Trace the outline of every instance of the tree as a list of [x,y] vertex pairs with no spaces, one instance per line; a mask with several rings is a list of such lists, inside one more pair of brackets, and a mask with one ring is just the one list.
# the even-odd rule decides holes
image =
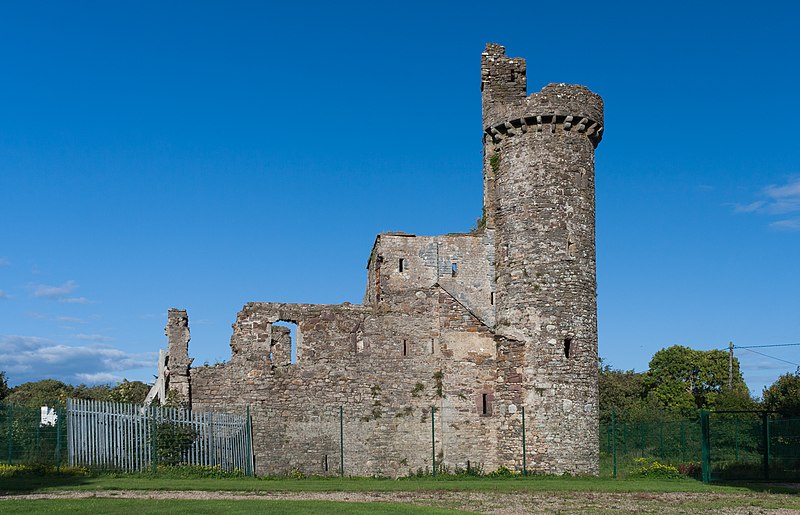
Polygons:
[[[693,414],[698,408],[714,409],[727,387],[729,366],[729,356],[727,352],[720,350],[703,351],[675,345],[658,351],[652,358],[644,381],[649,397],[658,405],[667,410],[685,415]],[[740,371],[738,359],[733,358],[732,390],[739,393],[728,393],[728,400],[741,396],[747,389]]]
[[771,386],[763,390],[763,396],[764,404],[767,409],[777,411],[782,417],[800,417],[800,372],[797,373],[781,375]]
[[143,403],[150,390],[151,386],[139,381],[129,381],[123,378],[123,382],[114,387],[110,391],[109,400],[116,402],[132,403],[139,404]]
[[0,401],[3,401],[7,397],[10,392],[10,390],[7,383],[7,379],[6,375],[4,371],[0,371]]
[[71,397],[78,399],[103,401],[109,399],[111,388],[109,385],[100,385],[88,386],[84,384],[81,384],[74,388]]
[[63,402],[69,397],[73,396],[74,391],[74,387],[53,379],[40,380],[40,381],[24,383],[13,388],[6,399],[7,402],[15,404],[21,404],[33,407],[43,406],[47,405],[51,406],[59,402]]
[[630,370],[626,371],[613,369],[608,365],[604,365],[601,358],[599,369],[599,409],[601,422],[610,422],[613,410],[616,414],[617,420],[636,420],[648,417],[646,413],[652,410],[652,406],[648,405],[646,398],[646,392],[644,384],[644,374]]

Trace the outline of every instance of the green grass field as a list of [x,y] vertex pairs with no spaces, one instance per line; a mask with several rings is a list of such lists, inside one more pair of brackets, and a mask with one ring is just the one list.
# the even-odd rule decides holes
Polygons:
[[[574,478],[564,477],[465,478],[461,477],[390,479],[355,478],[266,479],[250,478],[227,479],[207,478],[186,479],[143,475],[96,475],[84,476],[25,474],[0,478],[0,513],[34,512],[51,513],[73,512],[86,513],[135,512],[139,515],[166,511],[177,513],[393,513],[436,514],[492,511],[497,512],[568,513],[581,512],[604,513],[612,511],[634,512],[692,513],[715,510],[724,512],[736,509],[800,509],[800,489],[795,485],[752,483],[706,485],[694,480]],[[30,500],[22,496],[44,497]]]

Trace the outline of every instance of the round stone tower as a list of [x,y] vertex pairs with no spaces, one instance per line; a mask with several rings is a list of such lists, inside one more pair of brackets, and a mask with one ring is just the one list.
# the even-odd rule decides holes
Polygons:
[[498,353],[497,406],[502,417],[499,447],[501,461],[522,467],[521,408],[526,407],[527,467],[543,472],[597,474],[599,454],[598,425],[594,151],[602,136],[603,100],[581,85],[552,84],[527,97],[525,60],[506,57],[504,47],[490,43],[482,55],[482,90],[486,224],[495,234],[496,295],[496,334]]

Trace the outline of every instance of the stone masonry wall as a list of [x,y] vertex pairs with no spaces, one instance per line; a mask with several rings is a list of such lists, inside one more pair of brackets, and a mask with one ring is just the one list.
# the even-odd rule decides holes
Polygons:
[[[499,399],[509,407],[526,406],[530,417],[530,462],[547,472],[598,473],[598,430],[594,180],[594,147],[598,141],[602,122],[602,100],[582,86],[551,85],[521,102],[484,101],[485,145],[486,163],[494,177],[497,287],[497,321],[495,330],[503,360],[497,375],[505,379]],[[501,457],[516,460],[521,421],[518,413],[507,412],[508,420],[500,435]],[[494,73],[507,60],[499,58],[493,64]],[[484,97],[493,93],[484,88]]]
[[[594,149],[603,135],[603,104],[601,98],[582,86],[552,84],[527,97],[526,60],[506,57],[504,47],[489,43],[481,58],[484,158],[484,209],[486,225],[474,234],[419,236],[403,233],[384,233],[377,236],[367,263],[367,282],[363,304],[318,305],[255,302],[246,304],[233,325],[228,363],[190,369],[188,318],[185,311],[171,310],[166,331],[169,337],[169,387],[194,409],[241,410],[251,406],[257,474],[339,474],[339,412],[343,410],[345,474],[399,476],[432,466],[431,409],[435,408],[435,451],[438,463],[450,468],[481,465],[486,472],[501,466],[522,469],[522,407],[526,410],[527,463],[530,470],[549,473],[598,473],[597,343],[595,249]],[[282,323],[296,324],[295,342]]]
[[[494,372],[491,359],[493,344],[491,332],[447,293],[436,287],[414,290],[394,298],[390,306],[367,307],[348,305],[323,306],[258,303],[247,304],[236,320],[231,346],[233,351],[230,363],[192,369],[193,408],[198,409],[225,408],[241,410],[245,405],[251,405],[257,474],[275,474],[299,470],[307,474],[337,474],[339,469],[339,406],[344,407],[345,465],[346,474],[399,476],[431,465],[430,406],[436,406],[437,459],[451,467],[480,463],[493,468],[497,466],[490,442],[494,421],[478,413],[476,384],[491,391]],[[283,339],[286,330],[272,324],[280,320],[296,321],[299,338],[296,364],[271,363],[264,358],[268,346],[281,345],[275,341],[276,329]],[[451,331],[470,331],[471,341],[453,341]],[[446,319],[446,331],[438,331],[439,313]],[[438,342],[431,353],[431,342]]]

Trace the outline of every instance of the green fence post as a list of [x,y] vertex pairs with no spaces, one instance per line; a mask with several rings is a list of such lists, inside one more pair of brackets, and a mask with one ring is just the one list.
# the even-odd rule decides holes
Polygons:
[[525,420],[525,410],[524,406],[521,407],[522,423],[522,439],[523,461],[523,476],[527,476],[526,448]]
[[8,437],[7,449],[8,463],[13,465],[13,429],[12,431],[13,423],[13,407],[10,403],[7,406],[8,410],[7,411],[7,439]]
[[56,442],[55,453],[56,467],[60,472],[61,460],[61,439],[62,417],[62,412],[60,403],[58,403],[56,411]]
[[[36,423],[36,437],[34,451],[33,455],[38,457],[41,453],[41,422]],[[30,449],[28,449],[28,460],[31,456]]]
[[617,464],[616,441],[616,419],[615,410],[612,410],[611,428],[612,440],[612,451],[613,459],[612,457],[613,467],[613,478],[617,478]]
[[432,454],[432,474],[435,479],[436,476],[436,465],[435,442],[435,421],[434,423],[435,415],[435,406],[431,406],[431,432]]
[[701,410],[700,413],[701,438],[702,460],[702,479],[704,483],[709,483],[711,478],[710,461],[710,439],[709,416],[709,412],[706,410]]
[[156,440],[157,436],[156,413],[156,406],[151,406],[151,469],[153,474],[157,473],[157,449]]
[[248,468],[248,476],[252,477],[255,475],[254,468],[254,458],[252,440],[252,422],[250,409],[250,405],[247,405],[246,413],[247,419],[247,444],[248,460],[247,464]]
[[344,455],[343,422],[343,406],[340,405],[340,465],[340,476],[343,477],[344,475]]
[[762,414],[762,424],[764,447],[764,478],[769,481],[770,475],[770,436],[769,417],[769,413],[765,411]]
[[681,461],[684,461],[685,457],[685,421],[681,420],[680,424],[681,446],[680,457],[681,455]]

